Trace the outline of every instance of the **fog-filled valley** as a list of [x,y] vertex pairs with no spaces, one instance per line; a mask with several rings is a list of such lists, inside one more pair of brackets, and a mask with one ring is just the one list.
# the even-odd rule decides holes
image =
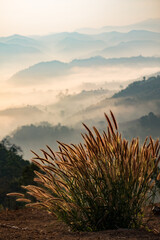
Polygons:
[[140,137],[140,140],[144,140],[147,135],[157,139],[160,135],[160,33],[160,19],[153,19],[135,24],[124,26],[115,27],[108,26],[98,29],[78,29],[74,32],[67,32],[55,33],[47,35],[39,35],[23,36],[17,34],[5,37],[0,37],[0,123],[1,129],[0,136],[1,140],[6,139],[10,142],[22,148],[25,159],[30,159],[32,156],[30,149],[37,151],[47,145],[51,146],[54,150],[58,150],[56,140],[68,143],[78,143],[83,140],[80,132],[85,132],[82,122],[86,124],[90,127],[94,125],[102,132],[106,127],[104,112],[109,113],[110,109],[114,113],[118,122],[120,130],[123,136],[130,140],[133,137]]

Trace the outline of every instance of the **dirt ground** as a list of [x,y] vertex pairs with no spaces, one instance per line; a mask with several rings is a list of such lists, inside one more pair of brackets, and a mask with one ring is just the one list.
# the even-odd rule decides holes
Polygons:
[[[12,211],[4,211],[0,212],[0,240],[12,240],[17,239],[24,240],[35,240],[33,239],[48,240],[52,239],[55,240],[115,240],[121,240],[127,239],[134,240],[139,239],[146,240],[150,239],[151,240],[156,240],[160,239],[160,216],[155,216],[151,213],[152,222],[151,220],[148,224],[148,227],[153,231],[147,231],[143,229],[139,230],[117,229],[119,230],[109,230],[101,232],[94,232],[90,233],[82,232],[84,233],[76,232],[71,232],[66,225],[56,220],[54,216],[50,215],[44,211],[37,210],[28,208],[21,209]],[[150,215],[149,211],[147,214]]]

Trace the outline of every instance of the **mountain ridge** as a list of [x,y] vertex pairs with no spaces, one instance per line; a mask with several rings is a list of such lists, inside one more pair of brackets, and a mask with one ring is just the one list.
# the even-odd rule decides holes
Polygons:
[[71,70],[76,67],[91,68],[95,67],[118,66],[123,66],[121,65],[130,66],[138,66],[136,67],[143,66],[159,66],[160,62],[160,57],[144,57],[140,55],[140,56],[133,57],[127,58],[128,57],[120,58],[107,58],[109,59],[99,56],[97,56],[85,59],[75,59],[72,61],[68,63],[62,62],[56,60],[45,62],[41,62],[34,65],[26,69],[20,71],[11,77],[11,78],[8,80],[12,82],[25,80],[34,79],[42,80],[48,78],[52,78],[65,75],[72,72],[71,71]]

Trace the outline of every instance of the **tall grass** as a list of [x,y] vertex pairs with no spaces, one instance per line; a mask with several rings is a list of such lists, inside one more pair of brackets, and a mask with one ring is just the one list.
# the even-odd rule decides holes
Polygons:
[[[141,226],[144,208],[151,198],[155,183],[153,180],[153,176],[157,175],[158,168],[158,164],[160,160],[159,153],[160,145],[159,140],[155,141],[150,137],[148,145],[146,139],[142,147],[140,147],[138,138],[132,140],[130,144],[119,134],[117,124],[113,114],[111,111],[111,119],[105,114],[106,119],[108,123],[107,131],[101,135],[94,126],[92,131],[84,124],[83,124],[87,131],[87,134],[82,135],[84,140],[84,144],[75,145],[73,144],[69,145],[59,142],[59,152],[55,154],[48,145],[48,152],[41,149],[43,156],[34,153],[35,156],[32,161],[40,168],[40,171],[35,171],[37,177],[33,180],[40,185],[38,186],[31,185],[22,187],[27,190],[28,194],[35,197],[37,201],[36,203],[28,203],[27,206],[47,208],[46,209],[53,213],[61,220],[70,226],[72,230],[87,231],[95,231],[118,228],[133,228]],[[15,193],[10,195],[18,196],[18,201],[29,201],[25,196]]]

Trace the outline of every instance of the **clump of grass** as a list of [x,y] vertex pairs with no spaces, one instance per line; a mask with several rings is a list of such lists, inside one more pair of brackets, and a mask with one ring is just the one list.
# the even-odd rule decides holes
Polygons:
[[[59,142],[59,152],[55,154],[48,145],[48,152],[41,150],[43,154],[42,157],[35,153],[35,156],[32,161],[40,168],[40,171],[34,171],[37,176],[34,180],[39,186],[30,185],[22,187],[27,190],[27,194],[36,197],[37,203],[28,203],[27,206],[47,208],[46,209],[53,213],[61,220],[70,226],[71,230],[88,231],[95,231],[118,228],[131,228],[140,227],[142,220],[144,207],[149,203],[149,198],[151,198],[155,183],[153,179],[158,170],[158,164],[160,160],[159,153],[160,145],[159,141],[153,141],[151,137],[148,145],[146,139],[142,147],[140,147],[138,138],[132,140],[130,144],[119,134],[117,124],[113,114],[111,111],[111,119],[105,114],[106,119],[108,123],[107,131],[101,135],[94,126],[92,131],[84,124],[88,134],[83,134],[84,144],[75,145],[73,144],[69,145]],[[17,201],[28,201],[22,193]]]

